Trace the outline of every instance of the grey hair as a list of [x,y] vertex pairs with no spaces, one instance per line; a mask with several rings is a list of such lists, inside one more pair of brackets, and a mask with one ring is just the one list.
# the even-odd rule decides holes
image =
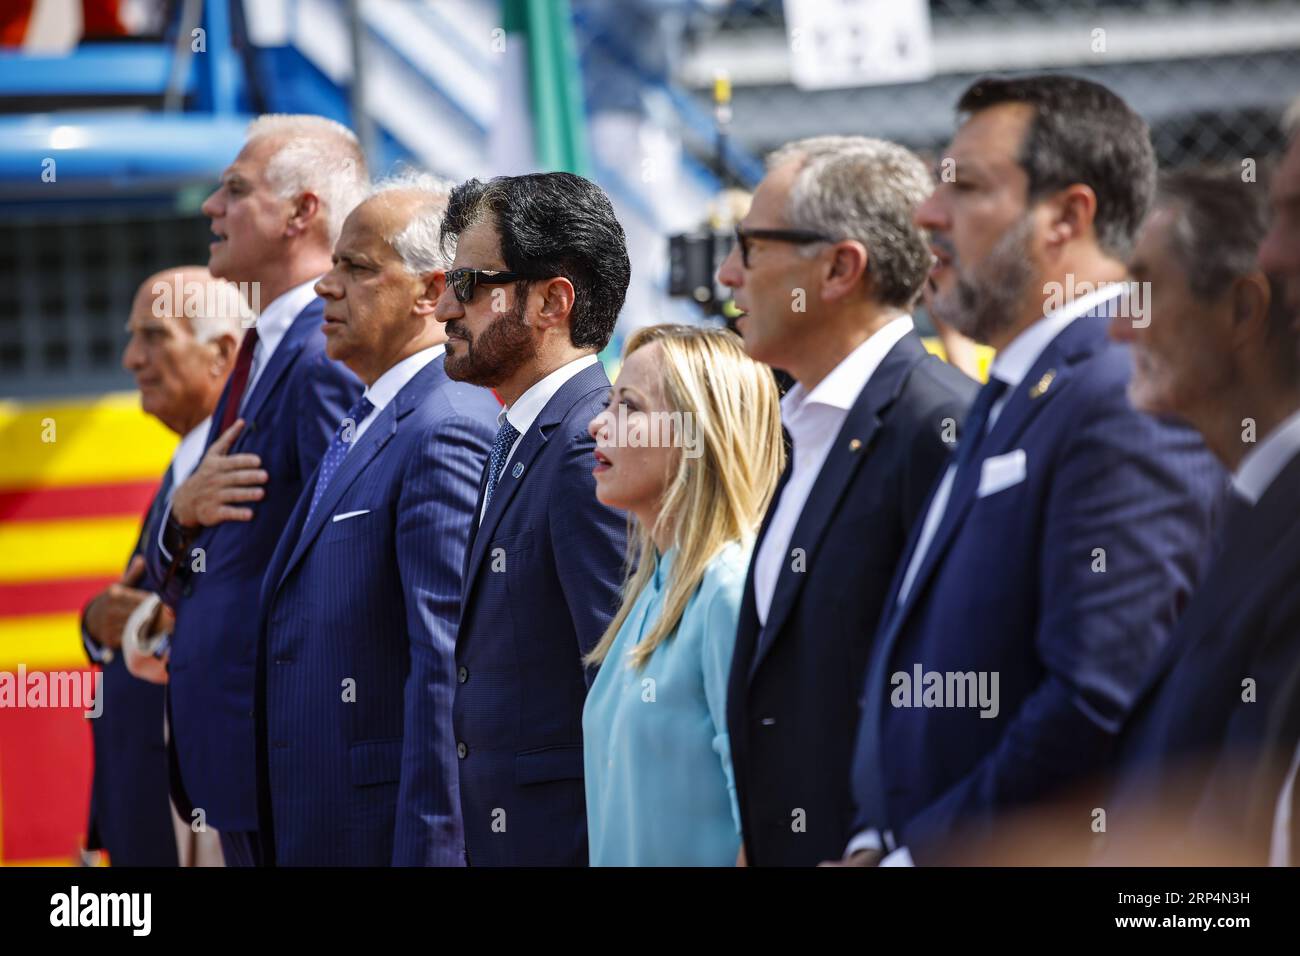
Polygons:
[[417,170],[405,170],[375,185],[366,199],[394,193],[420,194],[421,200],[412,211],[404,226],[393,234],[383,236],[398,254],[408,272],[417,276],[449,267],[450,262],[442,250],[440,239],[442,220],[454,182]]
[[253,120],[247,129],[247,140],[269,135],[282,139],[282,144],[266,165],[266,177],[272,188],[282,199],[294,199],[306,192],[314,194],[321,201],[328,242],[331,247],[336,242],[346,217],[365,195],[369,180],[365,157],[355,134],[345,126],[326,117],[304,114],[265,114]]
[[858,136],[820,136],[788,143],[770,154],[766,163],[769,171],[792,161],[801,164],[788,196],[786,213],[790,227],[817,231],[837,241],[857,240],[868,249],[868,273],[876,299],[886,305],[909,309],[914,304],[932,265],[927,233],[913,223],[913,212],[930,194],[934,186],[928,170],[920,158],[902,146],[883,140]]
[[1165,173],[1159,178],[1155,206],[1169,208],[1173,213],[1169,238],[1172,249],[1186,275],[1189,287],[1198,298],[1214,300],[1223,295],[1236,279],[1251,274],[1258,269],[1257,253],[1268,228],[1268,212],[1263,190],[1252,183],[1244,182],[1236,168],[1219,169],[1189,169]]
[[202,305],[191,313],[187,308],[185,313],[196,340],[200,343],[205,343],[226,334],[233,336],[237,341],[241,339],[245,328],[244,321],[255,314],[244,298],[238,286],[223,279],[212,278],[203,281],[206,287]]
[[206,267],[197,265],[180,265],[155,273],[142,283],[137,294],[151,297],[153,314],[158,317],[168,314],[185,322],[197,342],[206,343],[228,333],[239,341],[245,328],[257,314],[245,297],[245,288],[256,286],[252,283],[235,283],[212,277]]

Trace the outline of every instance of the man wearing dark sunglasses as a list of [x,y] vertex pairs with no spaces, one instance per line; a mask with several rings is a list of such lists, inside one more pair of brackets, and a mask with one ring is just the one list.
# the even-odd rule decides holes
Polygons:
[[626,541],[626,517],[596,501],[593,440],[585,428],[600,409],[610,383],[595,354],[609,343],[631,276],[624,235],[607,197],[594,183],[568,173],[548,173],[467,182],[453,189],[441,229],[444,246],[455,255],[434,312],[447,331],[445,371],[453,379],[493,388],[503,402],[492,452],[484,470],[466,563],[455,652],[457,669],[453,720],[467,858],[470,865],[586,865],[587,854],[581,713],[591,678],[580,660],[599,640],[618,606]]

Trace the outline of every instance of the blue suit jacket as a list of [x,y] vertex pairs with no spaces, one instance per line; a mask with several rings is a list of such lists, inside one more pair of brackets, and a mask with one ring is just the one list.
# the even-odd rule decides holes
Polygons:
[[[1148,676],[1140,703],[1120,740],[1114,792],[1108,803],[1108,839],[1120,845],[1130,831],[1140,837],[1146,814],[1157,803],[1161,824],[1172,829],[1206,826],[1231,837],[1261,864],[1266,863],[1271,820],[1251,820],[1252,789],[1244,785],[1252,769],[1271,760],[1285,767],[1294,751],[1295,737],[1284,739],[1278,753],[1265,753],[1269,717],[1286,698],[1286,678],[1300,663],[1300,603],[1293,594],[1300,579],[1300,460],[1298,456],[1280,473],[1257,504],[1222,531],[1223,545],[1167,646]],[[1250,696],[1242,683],[1247,679],[1254,681]]]
[[455,642],[464,555],[482,466],[490,449],[499,405],[490,391],[448,379],[440,356],[417,373],[379,413],[344,459],[307,522],[306,518],[319,470],[308,482],[268,568],[261,601],[263,625],[259,702],[264,761],[259,779],[269,801],[270,831],[278,865],[464,864],[454,748],[450,727]]
[[[1195,432],[1135,412],[1126,399],[1132,361],[1127,348],[1106,339],[1107,318],[1096,314],[1079,317],[1056,337],[1008,399],[977,453],[982,460],[1023,449],[1026,465],[1023,481],[978,498],[979,467],[957,482],[906,601],[886,610],[864,691],[864,705],[853,767],[856,832],[871,828],[892,833],[919,864],[932,860],[958,834],[978,844],[993,835],[999,814],[1059,792],[1067,783],[1097,771],[1111,754],[1115,735],[1130,712],[1145,675],[1202,575],[1213,511],[1225,476]],[[972,673],[998,678],[997,715],[982,718],[979,707],[896,707],[894,674],[913,676],[918,665],[923,673]],[[893,584],[895,596],[923,522],[918,522]]]
[[[103,703],[101,716],[92,721],[94,764],[87,847],[107,849],[112,866],[176,866],[179,861],[168,796],[168,757],[163,733],[164,687],[135,678],[128,672],[123,655],[117,652],[109,663],[101,664]],[[140,535],[131,557],[141,553],[156,533],[170,486],[170,468],[163,484],[156,493],[145,516]],[[135,587],[149,591],[156,586],[147,573]],[[92,640],[83,628],[83,640],[89,649]]]
[[[461,621],[456,645],[457,681],[454,722],[468,862],[472,865],[586,865],[587,849],[581,715],[591,677],[579,659],[595,646],[618,607],[626,544],[625,514],[601,505],[595,496],[593,440],[587,433],[588,422],[602,409],[610,383],[598,363],[582,370],[559,389],[523,436],[503,472],[481,524],[474,530],[467,559]],[[487,471],[480,482],[480,502]]]
[[[751,563],[739,620],[727,701],[729,738],[749,865],[814,865],[843,852],[853,815],[849,779],[861,689],[872,640],[896,564],[935,478],[950,456],[944,437],[963,417],[979,386],[961,372],[928,354],[917,335],[909,333],[891,349],[857,398],[831,448],[793,530],[787,551],[803,548],[803,570],[784,560],[765,626],[759,627]],[[754,546],[757,556],[789,475],[789,466]],[[801,828],[793,826],[795,808],[803,809]]]
[[[206,823],[220,830],[253,831],[257,825],[254,690],[259,622],[257,607],[262,577],[305,482],[322,457],[340,421],[360,393],[362,384],[344,367],[327,359],[321,323],[324,303],[316,298],[297,316],[272,355],[240,414],[247,424],[231,451],[257,453],[269,478],[262,501],[253,504],[254,517],[249,522],[228,522],[200,530],[164,594],[177,612],[169,662],[168,704],[171,730],[173,800],[187,819],[193,808],[203,809]],[[151,575],[164,581],[168,562],[155,541],[147,549]],[[215,411],[208,446],[216,439],[230,388],[228,383]],[[202,549],[204,570],[196,571],[195,549]]]

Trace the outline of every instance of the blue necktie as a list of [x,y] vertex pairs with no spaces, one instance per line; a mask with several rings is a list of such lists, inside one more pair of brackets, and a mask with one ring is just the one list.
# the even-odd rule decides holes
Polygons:
[[954,489],[960,480],[963,469],[969,466],[983,440],[987,430],[988,418],[992,408],[1008,387],[1008,383],[995,377],[990,377],[987,383],[982,386],[963,423],[962,433],[955,459],[956,473],[954,477]]
[[372,403],[363,394],[352,407],[342,421],[322,461],[305,524],[309,522],[320,499],[345,457],[354,440],[357,429],[373,409]]
[[489,461],[489,470],[483,506],[485,512],[489,504],[503,468],[514,444],[520,433],[507,419],[503,422],[498,431],[493,444]]

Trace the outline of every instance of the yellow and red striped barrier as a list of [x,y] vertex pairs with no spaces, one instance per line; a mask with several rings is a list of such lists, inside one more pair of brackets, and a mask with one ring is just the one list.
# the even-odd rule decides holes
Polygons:
[[[80,670],[88,665],[80,642],[79,613],[86,599],[120,575],[139,531],[139,523],[175,445],[175,436],[139,409],[137,396],[127,393],[77,401],[30,404],[0,401],[0,671],[15,672],[21,663],[29,672]],[[91,771],[90,729],[79,709],[0,707],[0,865],[73,862],[84,840]]]

